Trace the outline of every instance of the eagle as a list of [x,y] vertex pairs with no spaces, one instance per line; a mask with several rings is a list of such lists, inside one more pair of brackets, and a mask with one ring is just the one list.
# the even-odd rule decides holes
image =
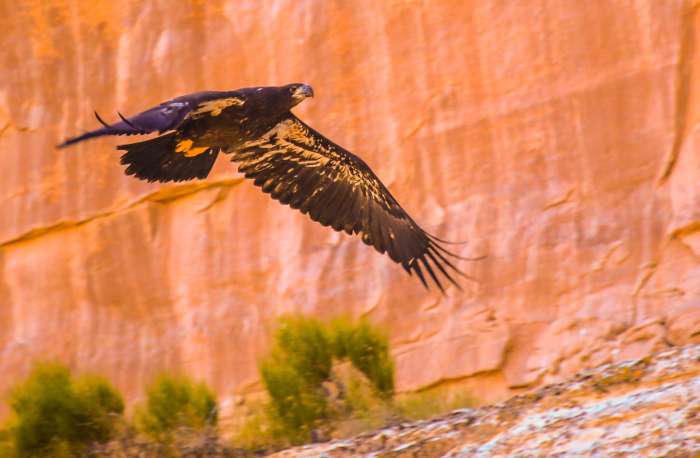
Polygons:
[[459,288],[454,275],[467,276],[453,264],[454,259],[463,259],[445,248],[443,244],[449,243],[424,231],[400,205],[387,188],[363,160],[325,137],[294,115],[290,110],[306,98],[315,96],[312,87],[306,84],[296,83],[277,87],[255,87],[226,91],[204,91],[178,97],[130,117],[118,113],[120,121],[108,125],[95,111],[95,116],[103,127],[68,139],[56,146],[63,148],[92,138],[109,135],[137,135],[158,132],[158,136],[148,140],[116,146],[125,153],[120,157],[126,174],[150,182],[177,182],[207,177],[219,153],[228,154],[241,173],[277,201],[300,211],[322,225],[360,237],[363,242],[402,266],[409,275],[415,274],[428,290],[427,276],[444,293],[444,279]]

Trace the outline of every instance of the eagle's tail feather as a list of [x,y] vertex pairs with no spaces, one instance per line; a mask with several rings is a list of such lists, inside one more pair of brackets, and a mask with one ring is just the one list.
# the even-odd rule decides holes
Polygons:
[[210,148],[194,156],[189,156],[177,151],[175,133],[172,132],[152,139],[135,143],[120,145],[116,148],[126,151],[121,157],[121,163],[127,166],[125,173],[150,182],[187,181],[196,178],[206,178],[214,164],[219,151],[215,148]]

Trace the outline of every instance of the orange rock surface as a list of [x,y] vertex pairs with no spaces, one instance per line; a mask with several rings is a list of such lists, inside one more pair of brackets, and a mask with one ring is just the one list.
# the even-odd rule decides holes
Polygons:
[[[482,400],[500,399],[523,388],[560,380],[585,367],[641,356],[668,346],[693,342],[700,332],[700,3],[696,0],[592,2],[440,1],[169,1],[0,1],[0,389],[27,373],[34,359],[59,358],[77,369],[103,372],[132,398],[140,397],[143,384],[162,369],[179,369],[210,382],[230,412],[235,395],[258,390],[256,360],[266,350],[274,318],[285,313],[365,316],[389,329],[396,354],[398,389],[408,390],[449,380],[461,380]],[[66,136],[97,125],[91,110],[115,120],[117,111],[130,114],[182,93],[296,82],[311,83],[317,96],[295,109],[311,125],[364,158],[423,227],[443,238],[467,242],[455,249],[465,256],[488,256],[483,260],[459,264],[471,278],[445,296],[426,291],[399,267],[353,238],[327,230],[263,195],[221,158],[208,180],[176,185],[148,184],[123,175],[114,146],[125,139],[101,139],[58,152],[53,146]]]

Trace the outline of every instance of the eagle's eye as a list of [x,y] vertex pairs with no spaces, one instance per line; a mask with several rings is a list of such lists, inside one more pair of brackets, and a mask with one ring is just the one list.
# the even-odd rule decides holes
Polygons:
[[290,94],[293,94],[298,88],[298,86],[290,86],[288,90]]

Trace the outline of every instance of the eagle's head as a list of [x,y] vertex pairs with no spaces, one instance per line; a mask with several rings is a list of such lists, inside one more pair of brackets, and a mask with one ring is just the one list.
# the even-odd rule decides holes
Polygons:
[[286,112],[301,102],[308,97],[313,97],[314,93],[312,87],[306,84],[298,83],[294,83],[283,86],[278,86],[247,88],[239,91],[244,94],[247,101],[246,106],[250,109],[260,110],[264,113],[276,115]]
[[300,83],[295,83],[282,87],[287,92],[291,105],[291,107],[295,106],[304,100],[305,98],[314,96],[313,88],[309,85]]

